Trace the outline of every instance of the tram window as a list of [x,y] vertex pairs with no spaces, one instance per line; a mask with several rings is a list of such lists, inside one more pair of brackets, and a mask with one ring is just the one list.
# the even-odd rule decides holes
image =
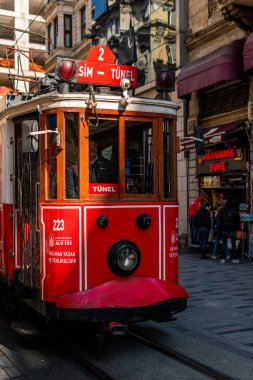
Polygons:
[[164,120],[163,133],[163,141],[164,161],[164,197],[166,198],[170,198],[171,196],[171,184],[170,186],[171,179],[170,158],[170,135],[169,120]]
[[152,123],[146,122],[126,121],[125,128],[125,175],[126,193],[131,194],[153,194],[154,184],[153,185],[154,179],[153,171],[154,167],[153,160],[153,132]]
[[[56,158],[57,152],[57,135],[53,133],[52,134],[48,134],[47,139],[48,137],[48,150],[47,155],[48,161],[49,189],[49,193],[50,199],[56,199],[57,197],[57,162]],[[47,115],[46,120],[46,126],[48,130],[50,130],[55,131],[57,127],[57,118],[55,114],[51,114],[53,115]]]
[[[116,184],[118,180],[118,122],[111,120],[99,120],[99,127],[95,130],[90,130],[89,141],[89,181],[92,185],[92,183],[101,183]],[[90,192],[98,191],[98,187],[90,187]],[[114,187],[109,187],[114,190],[111,192],[116,192]]]
[[66,157],[65,166],[65,193],[66,199],[78,199],[78,177],[79,163],[78,159],[79,155],[78,127],[78,113],[65,113],[65,159]]

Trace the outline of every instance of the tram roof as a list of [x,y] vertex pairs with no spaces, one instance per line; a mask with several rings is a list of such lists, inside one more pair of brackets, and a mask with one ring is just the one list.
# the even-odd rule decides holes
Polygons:
[[[7,94],[0,99],[0,118],[7,118],[24,114],[38,111],[38,105],[42,111],[58,108],[80,108],[85,109],[90,108],[85,102],[90,99],[91,95],[89,92],[71,92],[64,94],[55,91],[34,96],[33,94],[25,95]],[[130,102],[127,106],[123,106],[120,104],[121,94],[115,95],[111,93],[105,94],[96,93],[95,96],[97,110],[103,109],[101,110],[128,111],[143,113],[167,114],[175,117],[179,108],[178,104],[167,100],[153,99],[140,97],[130,96]]]

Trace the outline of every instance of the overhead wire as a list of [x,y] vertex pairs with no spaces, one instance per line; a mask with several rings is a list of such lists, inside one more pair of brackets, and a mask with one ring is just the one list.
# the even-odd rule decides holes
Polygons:
[[[18,71],[19,73],[19,66],[23,77],[23,78],[25,78],[20,57],[20,50],[18,45],[18,41],[21,39],[25,32],[26,33],[33,34],[28,31],[29,30],[31,26],[44,10],[47,6],[49,4],[50,0],[48,0],[44,6],[42,7],[29,24],[26,29],[21,29],[13,28],[14,32],[14,40],[15,40],[14,44],[12,48],[17,49],[17,55]],[[9,67],[9,72],[10,78],[12,85],[14,91],[14,81],[12,77],[11,76],[10,69]],[[20,36],[17,39],[16,34],[17,31],[21,31],[22,32]],[[24,83],[26,92],[27,92],[26,81],[25,79],[24,79]],[[36,79],[36,73],[34,69],[34,74]],[[30,60],[29,56],[28,59]],[[8,61],[8,56],[7,59]],[[18,79],[17,82],[18,84]],[[56,1],[58,0],[54,0]]]

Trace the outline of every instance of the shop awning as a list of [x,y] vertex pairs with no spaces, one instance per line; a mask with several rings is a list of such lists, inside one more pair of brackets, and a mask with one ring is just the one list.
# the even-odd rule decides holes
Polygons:
[[243,47],[245,40],[240,39],[232,42],[231,44],[223,46],[219,48],[210,54],[197,60],[191,62],[182,68],[177,80],[177,94],[180,99],[188,96],[193,92],[210,86],[223,81],[230,81],[238,79],[242,76],[243,70]]
[[245,43],[243,52],[244,64],[244,70],[245,72],[251,69],[253,69],[253,33],[251,33],[248,37]]
[[[225,141],[224,140],[225,134],[231,131],[235,132],[241,130],[241,128],[246,128],[245,123],[246,122],[242,120],[224,125],[206,129],[204,131],[204,143],[205,147]],[[181,141],[181,151],[187,151],[191,149],[195,149],[195,143],[191,138],[193,137],[193,133],[182,140],[184,141]]]

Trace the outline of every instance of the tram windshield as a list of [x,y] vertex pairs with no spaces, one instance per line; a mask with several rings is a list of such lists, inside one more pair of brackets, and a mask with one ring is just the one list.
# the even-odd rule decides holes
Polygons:
[[[57,197],[57,153],[56,134],[49,134],[47,138],[48,140],[48,148],[47,155],[49,167],[48,173],[49,177],[49,181],[50,197],[52,199],[56,199]],[[46,126],[47,130],[55,131],[57,127],[57,119],[56,114],[52,114],[47,116],[46,121]]]
[[65,145],[65,178],[66,188],[65,190],[67,199],[74,199],[78,198],[78,172],[79,164],[78,160],[79,152],[78,129],[79,113],[65,113],[65,136],[66,140]]
[[89,141],[89,181],[90,185],[89,190],[91,194],[110,193],[117,193],[118,191],[118,121],[112,120],[99,120],[99,128],[90,128]]
[[[117,198],[125,195],[127,199],[140,195],[146,195],[155,196],[160,188],[166,199],[171,198],[175,192],[172,178],[175,168],[172,164],[173,155],[176,149],[171,149],[172,134],[170,120],[164,120],[163,125],[163,146],[158,147],[154,142],[158,140],[157,124],[145,118],[123,117],[118,119],[100,118],[98,127],[96,126],[93,118],[89,119],[88,124],[89,129],[80,121],[80,112],[64,112],[56,115],[50,114],[46,116],[47,129],[55,131],[57,127],[64,138],[60,140],[61,146],[56,138],[57,134],[48,134],[47,139],[47,166],[48,184],[50,188],[48,193],[49,199],[82,199],[86,197],[96,195],[100,196],[107,195]],[[164,150],[159,153],[160,162],[157,158],[159,149]],[[161,178],[159,174],[159,164],[161,168]]]
[[153,171],[154,165],[153,142],[153,130],[151,122],[137,121],[126,121],[125,128],[125,177],[126,193],[131,194],[154,194],[154,176]]

